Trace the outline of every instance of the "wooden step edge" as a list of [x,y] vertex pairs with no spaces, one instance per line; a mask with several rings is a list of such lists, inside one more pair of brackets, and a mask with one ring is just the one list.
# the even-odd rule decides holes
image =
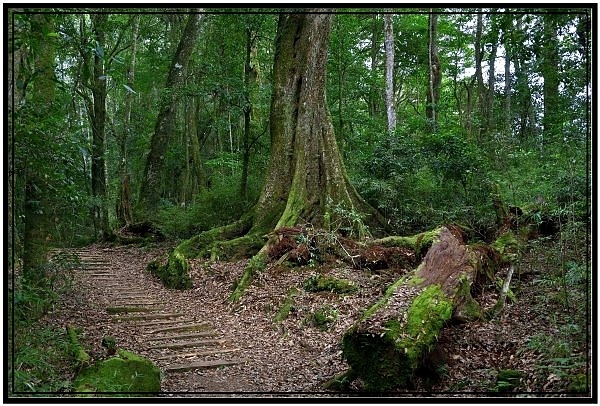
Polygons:
[[189,348],[193,347],[211,345],[220,344],[224,344],[229,340],[223,339],[216,339],[214,340],[204,340],[190,341],[171,343],[165,343],[157,345],[147,347],[148,350],[159,349],[170,349]]
[[167,319],[181,317],[186,315],[182,313],[157,313],[155,314],[148,314],[135,316],[125,317],[116,317],[111,320],[114,322],[118,322],[139,321],[150,320]]
[[209,323],[205,322],[202,322],[194,324],[188,325],[184,325],[162,328],[153,330],[149,332],[151,334],[168,332],[183,331],[198,331],[205,330],[211,328]]
[[184,372],[197,369],[204,369],[215,368],[223,366],[228,366],[245,363],[249,360],[246,359],[240,359],[236,360],[231,360],[201,361],[184,364],[166,366],[164,369],[165,372]]
[[153,359],[158,361],[165,360],[170,360],[174,358],[180,358],[199,357],[203,356],[223,354],[240,351],[242,348],[233,348],[229,349],[225,349],[206,351],[193,352],[183,353],[176,353],[163,356],[159,357],[154,357]]
[[146,342],[147,341],[173,340],[191,338],[206,337],[214,336],[223,335],[223,334],[213,330],[214,331],[202,331],[194,333],[188,334],[177,334],[169,336],[154,337],[154,336],[146,338]]

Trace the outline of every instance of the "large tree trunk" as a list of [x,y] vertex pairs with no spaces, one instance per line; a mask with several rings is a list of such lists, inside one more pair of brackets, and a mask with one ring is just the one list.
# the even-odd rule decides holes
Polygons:
[[[341,211],[365,214],[365,223],[375,228],[384,224],[381,215],[364,201],[349,182],[336,141],[325,95],[327,54],[332,15],[315,9],[316,14],[281,14],[279,18],[273,73],[273,86],[270,121],[271,147],[271,158],[265,183],[260,198],[252,211],[233,224],[207,231],[180,244],[169,257],[168,273],[187,274],[187,258],[201,256],[224,259],[231,259],[254,255],[231,299],[238,299],[254,272],[264,269],[269,244],[265,244],[263,236],[274,229],[308,223],[314,227],[330,228],[332,224],[348,221],[340,216]],[[350,225],[359,235],[366,233],[365,224],[353,220]]]
[[[27,159],[25,171],[24,216],[24,238],[23,265],[24,277],[31,282],[40,282],[45,275],[43,265],[47,263],[46,256],[49,242],[51,238],[51,215],[48,201],[51,193],[43,172],[49,169],[48,162],[34,162]],[[55,91],[54,57],[55,47],[54,43],[50,37],[43,34],[53,30],[53,24],[52,17],[44,14],[31,14],[31,34],[33,38],[33,50],[36,56],[34,62],[35,78],[33,83],[32,114],[28,119],[37,120],[41,123],[40,128],[44,129],[45,120],[52,114]],[[34,136],[53,142],[51,130]],[[21,94],[17,89],[13,89],[16,99],[20,98]]]
[[266,220],[276,213],[281,213],[275,226],[280,227],[295,225],[300,222],[309,223],[316,227],[327,226],[324,215],[335,216],[332,206],[340,204],[354,210],[376,216],[376,212],[363,201],[349,182],[336,142],[325,94],[328,43],[332,16],[328,14],[300,14],[296,15],[282,14],[279,21],[273,76],[274,80],[271,108],[271,123],[272,157],[266,182],[256,210],[255,226],[273,229],[274,223]]
[[541,73],[543,77],[543,134],[546,142],[552,139],[553,135],[562,133],[561,115],[559,87],[560,82],[559,73],[559,59],[557,43],[556,16],[552,14],[545,14],[542,16],[543,24],[543,43],[541,46]]
[[178,98],[176,89],[183,83],[186,69],[191,54],[196,44],[200,29],[201,14],[195,9],[196,13],[190,14],[170,67],[165,87],[165,95],[162,101],[155,127],[141,185],[139,198],[136,208],[136,220],[152,220],[157,210],[161,192],[161,176],[168,144],[173,135],[176,114],[175,105]]

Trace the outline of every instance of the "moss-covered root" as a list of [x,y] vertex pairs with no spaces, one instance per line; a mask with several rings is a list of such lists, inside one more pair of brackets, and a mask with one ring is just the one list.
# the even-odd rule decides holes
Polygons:
[[452,302],[443,292],[439,285],[431,285],[424,290],[413,300],[408,312],[408,319],[403,325],[396,319],[390,319],[382,326],[381,331],[374,332],[367,328],[362,323],[357,324],[345,333],[342,341],[343,353],[354,374],[362,379],[367,391],[378,392],[384,392],[395,388],[408,386],[420,360],[429,353],[436,343],[442,327],[452,317]]
[[189,275],[188,270],[188,263],[186,258],[179,249],[177,246],[169,256],[168,261],[166,265],[161,265],[154,261],[150,262],[147,267],[147,270],[160,278],[164,286],[171,289],[177,289],[182,290],[192,288],[192,280]]
[[72,351],[76,364],[78,368],[83,367],[89,365],[90,361],[90,356],[83,348],[79,341],[76,329],[71,326],[67,326],[66,329]]
[[111,393],[120,396],[124,393],[136,394],[157,393],[160,391],[160,370],[149,360],[130,352],[119,349],[117,356],[98,362],[82,370],[74,380],[73,387],[75,392],[89,392],[110,394]]
[[252,214],[247,214],[239,220],[231,224],[205,231],[179,244],[176,249],[186,258],[199,258],[197,257],[209,258],[215,255],[214,245],[224,241],[234,240],[248,232],[252,225]]
[[386,247],[399,247],[413,249],[418,260],[423,257],[434,242],[438,240],[443,227],[440,227],[433,230],[424,232],[411,236],[390,236],[379,239],[372,240],[369,245],[380,245]]
[[235,302],[239,301],[245,290],[250,284],[252,279],[255,274],[259,272],[263,272],[266,266],[267,254],[267,250],[264,248],[251,258],[242,275],[240,279],[237,283],[233,292],[230,297],[230,301]]

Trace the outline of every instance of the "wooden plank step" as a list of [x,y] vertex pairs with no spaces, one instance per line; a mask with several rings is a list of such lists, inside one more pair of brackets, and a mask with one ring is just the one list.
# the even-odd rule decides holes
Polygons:
[[205,331],[187,334],[177,334],[168,336],[154,337],[150,337],[145,340],[148,341],[172,340],[189,338],[193,338],[222,335],[220,332],[214,331]]
[[208,351],[204,351],[183,353],[175,353],[159,357],[155,357],[152,359],[159,360],[169,360],[175,358],[180,358],[199,357],[203,356],[223,354],[240,351],[242,348],[233,348],[229,349],[221,349]]
[[161,309],[154,307],[152,308],[136,306],[110,306],[106,308],[107,313],[111,314],[130,313],[135,313],[152,312]]
[[200,323],[187,325],[183,325],[171,327],[167,327],[154,330],[149,333],[151,334],[168,332],[185,331],[200,331],[209,329],[210,325],[206,322],[202,322]]
[[206,361],[202,361],[194,362],[183,364],[166,366],[164,369],[167,372],[183,372],[192,370],[197,369],[206,369],[219,367],[224,366],[229,366],[239,364],[248,361],[244,359],[239,359],[237,360],[233,360],[225,361],[227,360]]
[[125,301],[120,301],[116,297],[114,303],[111,304],[111,306],[118,307],[131,307],[152,306],[164,305],[168,303],[161,301],[136,301],[136,302],[124,300]]
[[148,350],[157,349],[176,349],[203,346],[219,344],[223,344],[228,341],[224,339],[211,339],[209,340],[182,341],[181,342],[157,344],[157,345],[147,347]]
[[147,328],[152,328],[159,327],[159,326],[171,324],[172,325],[179,325],[180,327],[181,323],[193,322],[192,321],[192,320],[166,320],[162,321],[143,321],[139,323],[133,324],[137,327],[142,328],[146,327]]
[[113,321],[120,322],[136,321],[145,320],[167,319],[185,316],[185,314],[181,313],[157,313],[153,314],[148,314],[132,316],[124,317],[116,317],[112,319]]

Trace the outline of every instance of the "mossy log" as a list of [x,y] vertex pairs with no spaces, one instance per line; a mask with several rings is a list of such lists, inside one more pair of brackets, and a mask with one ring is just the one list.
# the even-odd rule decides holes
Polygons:
[[413,377],[423,361],[436,346],[442,327],[452,319],[463,321],[475,319],[484,316],[481,308],[471,295],[471,287],[480,282],[482,278],[489,278],[493,269],[492,259],[482,247],[471,248],[465,244],[463,233],[456,227],[442,227],[424,235],[431,240],[430,248],[418,267],[392,284],[381,299],[366,311],[363,317],[344,333],[342,342],[343,354],[355,376],[361,378],[367,391],[379,392],[410,386]]

